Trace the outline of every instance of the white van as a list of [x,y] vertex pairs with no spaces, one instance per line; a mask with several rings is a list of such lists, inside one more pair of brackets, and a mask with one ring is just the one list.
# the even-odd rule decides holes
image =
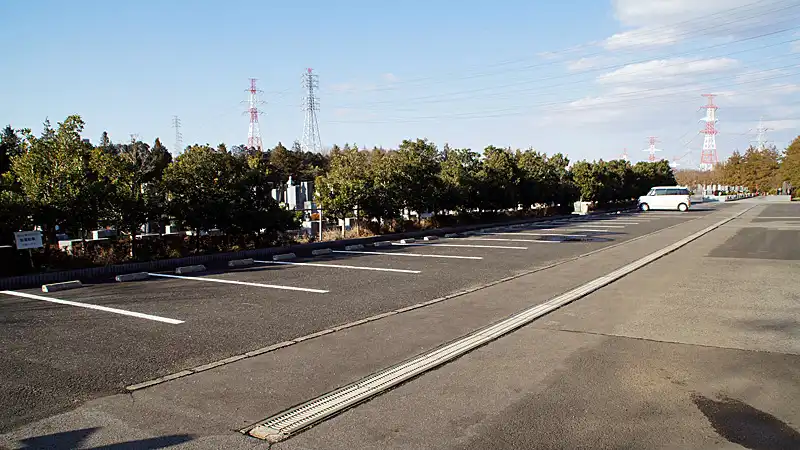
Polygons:
[[691,206],[691,193],[687,188],[678,186],[658,186],[651,188],[647,195],[639,197],[639,207],[642,211],[655,210],[677,210],[683,212],[688,211]]

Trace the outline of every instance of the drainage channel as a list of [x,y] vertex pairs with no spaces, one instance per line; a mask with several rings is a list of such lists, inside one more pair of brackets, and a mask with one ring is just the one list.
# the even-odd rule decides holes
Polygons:
[[512,331],[525,325],[550,312],[589,294],[621,278],[684,246],[719,227],[740,216],[756,206],[752,206],[734,215],[713,224],[681,240],[648,255],[623,267],[549,300],[511,316],[506,319],[473,332],[463,337],[401,363],[380,371],[351,384],[322,395],[316,398],[277,414],[241,431],[253,437],[271,442],[279,442],[309,427],[412,378],[467,353]]

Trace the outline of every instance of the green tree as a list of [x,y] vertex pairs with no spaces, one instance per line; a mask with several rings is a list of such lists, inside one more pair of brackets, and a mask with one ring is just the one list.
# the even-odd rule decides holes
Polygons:
[[547,163],[547,156],[532,149],[516,152],[516,163],[519,170],[519,201],[526,209],[538,203],[545,203],[548,190],[553,188],[554,180],[554,174],[551,173],[550,167]]
[[670,166],[668,161],[664,160],[653,162],[638,162],[633,166],[635,191],[635,196],[640,196],[645,194],[654,186],[670,186],[677,185],[674,172]]
[[276,183],[285,184],[291,175],[294,181],[298,181],[297,179],[302,163],[302,158],[299,152],[288,149],[279,142],[278,145],[269,152],[269,162],[272,167],[273,179]]
[[518,204],[518,172],[514,155],[507,149],[498,148],[493,146],[489,146],[484,149],[482,165],[478,177],[480,181],[479,194],[482,209],[493,211],[516,208]]
[[9,171],[11,167],[11,159],[19,155],[22,151],[22,141],[18,133],[20,130],[15,130],[8,124],[2,131],[2,135],[0,135],[0,174],[2,174]]
[[768,192],[772,189],[776,188],[779,184],[780,153],[773,147],[761,150],[751,147],[745,152],[742,162],[742,183],[752,191],[758,190]]
[[602,178],[600,175],[596,164],[586,161],[581,161],[574,163],[571,169],[574,181],[578,191],[580,200],[588,202],[600,201],[602,197]]
[[88,166],[91,152],[90,146],[82,142],[80,134],[85,124],[78,115],[68,116],[54,131],[47,120],[41,137],[37,138],[29,133],[24,138],[22,154],[12,159],[12,170],[19,181],[22,190],[34,214],[35,223],[41,224],[49,242],[54,241],[57,224],[66,230],[82,230],[97,223],[100,213],[96,208],[96,201],[100,186]]
[[572,178],[572,174],[568,167],[570,162],[568,158],[560,153],[556,153],[547,159],[548,170],[553,176],[552,184],[545,191],[545,201],[554,204],[559,205],[564,208],[571,207],[572,203],[578,199],[579,195],[578,191]]
[[436,196],[440,191],[438,174],[440,167],[437,147],[427,140],[418,139],[414,141],[404,140],[397,151],[393,152],[386,158],[382,160],[385,165],[384,170],[388,170],[388,181],[398,200],[401,207],[421,214],[425,212],[437,212],[441,204],[440,199]]
[[441,190],[440,197],[440,205],[445,210],[455,210],[462,213],[479,207],[477,195],[478,189],[478,178],[481,166],[480,155],[470,149],[451,149],[446,146],[439,174]]
[[780,171],[780,177],[781,181],[787,181],[792,184],[793,195],[797,196],[800,191],[800,136],[797,136],[786,149],[782,161]]
[[325,216],[343,219],[351,214],[365,203],[366,199],[375,194],[370,191],[371,183],[369,171],[369,158],[367,152],[349,148],[345,150],[336,151],[332,156],[328,173],[317,177],[315,183],[315,192],[317,204],[321,207]]
[[105,221],[115,226],[116,230],[128,232],[131,240],[131,257],[136,257],[136,237],[141,225],[148,221],[161,217],[160,207],[165,203],[159,184],[165,165],[162,147],[157,151],[161,143],[157,140],[153,148],[141,141],[132,141],[128,144],[120,145],[115,153],[109,153],[100,148],[94,149],[92,161],[93,170],[100,175],[102,183],[106,187],[103,197],[104,201],[102,207]]
[[282,209],[269,195],[268,172],[259,158],[248,154],[233,155],[227,152],[220,152],[208,146],[192,145],[164,170],[163,183],[168,193],[168,210],[175,219],[196,232],[218,228],[229,234],[254,233],[279,231],[295,225],[293,214]]

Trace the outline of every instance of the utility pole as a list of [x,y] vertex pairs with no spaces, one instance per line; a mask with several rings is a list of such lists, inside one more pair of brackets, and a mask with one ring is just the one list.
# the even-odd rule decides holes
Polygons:
[[317,117],[317,113],[319,106],[319,100],[316,96],[315,90],[319,87],[318,75],[314,74],[312,69],[309,67],[303,75],[303,86],[306,91],[303,108],[305,112],[303,134],[301,142],[301,147],[304,152],[323,153],[323,147],[321,141]]
[[652,136],[648,138],[649,140],[649,148],[642,151],[650,152],[649,153],[648,160],[650,162],[655,162],[656,160],[656,152],[660,152],[661,150],[656,148],[657,137],[653,136]]
[[758,134],[757,135],[757,144],[756,148],[758,151],[762,151],[766,149],[767,141],[766,136],[766,132],[772,129],[764,127],[763,122],[763,117],[761,117],[759,123],[757,130]]
[[175,155],[181,154],[183,149],[182,146],[183,138],[180,131],[181,125],[181,121],[177,115],[173,115],[172,122],[172,126],[175,130],[175,134],[174,147]]
[[247,144],[248,148],[254,148],[259,151],[263,151],[262,139],[261,136],[259,122],[259,113],[261,112],[257,106],[262,103],[258,99],[258,93],[264,92],[256,88],[256,78],[250,78],[250,88],[245,91],[249,93],[249,107],[246,113],[249,113],[250,120],[249,124]]
[[707,98],[708,102],[706,106],[701,108],[706,110],[706,116],[699,121],[706,121],[706,127],[700,132],[705,135],[701,157],[700,171],[711,171],[718,163],[717,149],[715,137],[719,133],[716,129],[716,124],[718,121],[716,117],[716,112],[718,108],[713,102],[714,94],[702,94],[702,96]]

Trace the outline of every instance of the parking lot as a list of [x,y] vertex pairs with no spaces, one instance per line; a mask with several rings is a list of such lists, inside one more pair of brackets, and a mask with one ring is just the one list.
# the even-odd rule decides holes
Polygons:
[[552,220],[511,227],[492,227],[456,237],[409,243],[394,242],[386,247],[334,251],[331,255],[280,261],[260,261],[249,267],[195,274],[155,273],[147,280],[127,283],[108,281],[54,294],[33,289],[0,293],[0,388],[1,430],[5,430],[77,405],[90,398],[125,390],[127,386],[352,322],[473,288],[623,242],[703,216],[718,206],[703,205],[687,213],[667,212],[627,213]]

